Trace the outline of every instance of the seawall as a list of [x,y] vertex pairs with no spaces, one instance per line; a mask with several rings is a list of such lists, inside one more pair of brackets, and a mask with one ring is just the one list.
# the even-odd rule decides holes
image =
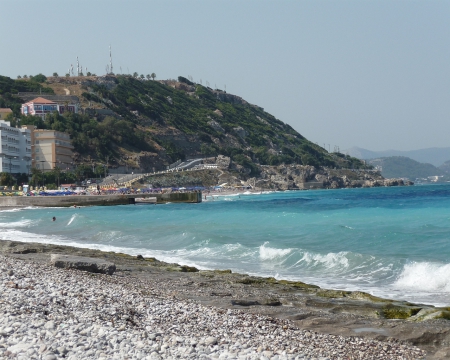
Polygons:
[[80,195],[58,196],[6,196],[0,197],[0,207],[24,207],[28,206],[51,207],[58,207],[85,206],[99,206],[120,205],[135,204],[135,198],[156,198],[156,203],[159,204],[171,202],[174,203],[198,203],[202,201],[202,192],[188,192],[186,193],[145,194],[104,195]]

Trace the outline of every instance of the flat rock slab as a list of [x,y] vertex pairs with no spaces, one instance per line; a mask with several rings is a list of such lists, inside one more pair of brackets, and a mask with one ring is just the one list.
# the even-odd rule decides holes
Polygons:
[[77,256],[69,255],[55,254],[51,254],[51,263],[56,267],[70,269],[75,269],[89,272],[94,273],[99,273],[112,275],[116,270],[116,265],[112,263],[99,258],[93,258]]

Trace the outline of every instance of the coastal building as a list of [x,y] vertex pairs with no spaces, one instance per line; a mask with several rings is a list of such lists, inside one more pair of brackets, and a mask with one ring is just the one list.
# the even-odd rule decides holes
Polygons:
[[73,148],[69,134],[63,132],[52,130],[47,130],[37,129],[31,125],[25,125],[21,128],[29,129],[32,133],[31,137],[32,149],[32,167],[44,171],[48,171],[57,167],[61,169],[71,169],[73,160]]
[[78,103],[70,103],[66,102],[63,104],[41,97],[39,97],[23,104],[22,103],[21,112],[22,114],[27,115],[42,116],[40,117],[45,118],[46,114],[51,113],[57,111],[62,115],[65,111],[69,112],[78,113]]
[[0,120],[0,148],[1,150],[0,155],[1,159],[0,166],[0,172],[17,173],[29,173],[31,168],[31,158],[32,160],[31,151],[31,131],[28,129],[20,129],[10,126],[10,122],[4,120]]
[[11,109],[9,108],[0,108],[0,120],[5,120],[8,115],[13,113]]

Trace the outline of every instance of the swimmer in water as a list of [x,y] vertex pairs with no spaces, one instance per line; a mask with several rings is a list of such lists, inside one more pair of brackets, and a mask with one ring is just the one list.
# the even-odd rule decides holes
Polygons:
[[53,215],[52,221],[56,221],[56,217],[54,216]]

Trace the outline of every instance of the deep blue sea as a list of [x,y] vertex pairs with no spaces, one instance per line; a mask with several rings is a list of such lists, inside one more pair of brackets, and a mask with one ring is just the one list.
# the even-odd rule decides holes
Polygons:
[[[219,196],[215,200],[196,204],[136,205],[105,207],[64,208],[31,208],[0,211],[0,239],[60,244],[123,252],[135,255],[152,256],[165,261],[196,266],[202,269],[231,269],[237,272],[308,282],[326,288],[360,290],[379,296],[437,305],[450,305],[450,185],[426,185],[426,186],[281,192]],[[54,222],[50,221],[53,216],[58,219]]]

